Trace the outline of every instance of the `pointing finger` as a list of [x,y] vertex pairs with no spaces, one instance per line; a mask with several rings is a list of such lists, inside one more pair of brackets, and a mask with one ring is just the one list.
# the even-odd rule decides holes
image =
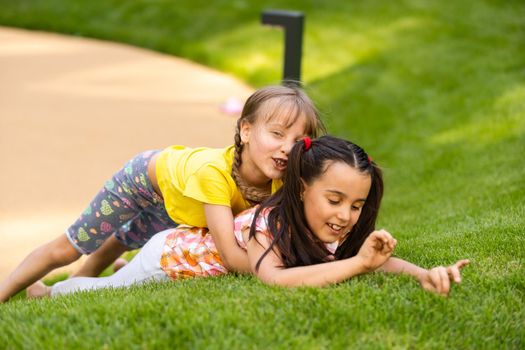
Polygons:
[[455,263],[455,266],[457,266],[459,270],[460,269],[464,267],[470,263],[470,260],[468,259],[462,259]]

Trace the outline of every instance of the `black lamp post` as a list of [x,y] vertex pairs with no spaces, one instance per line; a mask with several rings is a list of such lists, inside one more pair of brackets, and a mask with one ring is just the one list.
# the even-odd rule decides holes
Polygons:
[[303,31],[304,15],[300,12],[277,10],[266,10],[262,12],[261,20],[262,24],[274,25],[283,27],[285,32],[285,48],[284,61],[283,82],[285,82],[300,85],[301,69],[302,43]]

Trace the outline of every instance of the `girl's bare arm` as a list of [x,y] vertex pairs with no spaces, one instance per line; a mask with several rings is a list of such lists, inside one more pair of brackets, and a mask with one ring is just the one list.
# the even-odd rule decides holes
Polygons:
[[239,247],[234,236],[234,221],[232,212],[230,207],[218,205],[205,204],[204,209],[208,227],[223,263],[228,270],[244,273],[250,273],[251,271],[250,265],[246,251]]
[[247,244],[248,250],[248,255],[253,273],[264,282],[268,284],[278,285],[291,287],[298,286],[323,286],[343,281],[357,275],[375,270],[377,264],[382,264],[390,255],[395,245],[391,236],[384,231],[374,231],[364,244],[359,254],[352,258],[313,265],[288,268],[281,267],[282,263],[281,259],[278,254],[274,251],[269,252],[262,261],[257,272],[255,266],[270,244],[269,238],[261,233],[257,233],[256,237],[258,241],[254,239],[250,239]]
[[409,262],[395,257],[391,257],[381,266],[376,270],[389,273],[401,274],[402,273],[410,275],[414,277],[419,280],[427,271],[427,270]]

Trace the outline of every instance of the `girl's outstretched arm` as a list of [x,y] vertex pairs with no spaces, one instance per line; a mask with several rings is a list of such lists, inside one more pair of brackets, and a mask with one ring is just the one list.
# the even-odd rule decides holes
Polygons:
[[[383,231],[375,231],[369,236],[356,256],[348,259],[323,263],[314,265],[286,268],[282,268],[282,261],[278,253],[274,251],[269,252],[264,258],[261,263],[258,270],[255,269],[257,263],[261,257],[270,245],[271,241],[267,236],[261,233],[256,234],[257,240],[253,239],[249,240],[247,245],[249,258],[253,273],[265,283],[270,284],[292,287],[297,286],[323,286],[343,281],[359,274],[369,272],[374,270],[385,262],[390,256],[395,246],[396,242],[388,232]],[[246,232],[242,233],[246,238]]]
[[453,283],[459,284],[461,281],[461,277],[460,270],[471,262],[467,259],[459,260],[456,263],[446,267],[440,266],[427,270],[409,262],[395,257],[391,257],[377,270],[392,273],[402,273],[410,275],[416,278],[424,289],[442,295],[447,296]]
[[237,244],[234,233],[234,221],[232,212],[230,207],[218,205],[205,204],[204,209],[208,227],[223,263],[228,270],[243,273],[250,273],[251,271],[247,253]]

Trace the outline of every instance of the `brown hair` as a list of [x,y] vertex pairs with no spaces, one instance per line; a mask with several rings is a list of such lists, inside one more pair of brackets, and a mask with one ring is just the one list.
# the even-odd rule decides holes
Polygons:
[[[256,264],[256,270],[263,259],[275,246],[281,255],[284,267],[303,266],[325,262],[330,253],[323,242],[318,239],[308,226],[304,211],[303,203],[300,199],[303,186],[301,180],[308,184],[312,183],[322,175],[330,164],[336,162],[342,162],[363,173],[371,176],[371,187],[357,222],[336,250],[335,259],[343,259],[356,255],[365,240],[374,229],[383,193],[383,183],[381,170],[368,156],[362,148],[348,141],[331,136],[323,136],[318,139],[312,140],[309,150],[304,150],[304,141],[297,142],[292,149],[288,158],[288,166],[283,187],[267,200],[256,210],[254,218],[257,218],[263,208],[271,208],[267,219],[268,229],[273,237],[272,243]],[[249,238],[255,237],[255,223],[257,219],[253,219]]]
[[306,118],[306,128],[305,133],[312,137],[316,137],[321,133],[325,133],[325,128],[313,103],[306,93],[298,87],[294,86],[268,86],[258,90],[249,97],[245,104],[240,117],[237,121],[236,129],[234,138],[235,144],[235,151],[232,169],[232,176],[240,191],[244,198],[253,205],[261,202],[270,196],[269,190],[264,190],[248,185],[241,177],[239,171],[242,161],[241,156],[243,149],[240,133],[241,126],[244,121],[254,125],[261,117],[265,122],[277,116],[287,118],[287,127],[291,126],[300,117],[304,115]]

